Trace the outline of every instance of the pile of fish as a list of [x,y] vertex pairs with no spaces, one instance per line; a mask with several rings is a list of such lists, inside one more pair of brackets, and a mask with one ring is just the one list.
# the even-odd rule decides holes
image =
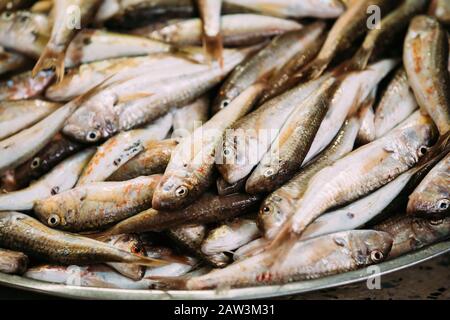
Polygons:
[[134,0],[0,0],[0,271],[48,282],[82,286],[136,289],[210,289],[287,283],[342,273],[379,263],[450,237],[450,89],[449,57],[450,5],[449,0]]

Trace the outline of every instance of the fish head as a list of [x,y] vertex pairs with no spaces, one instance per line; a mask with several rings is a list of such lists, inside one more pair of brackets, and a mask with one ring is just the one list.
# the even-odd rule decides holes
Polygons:
[[37,14],[33,14],[29,12],[25,11],[18,11],[14,12],[10,11],[4,11],[0,16],[0,30],[7,32],[10,32],[11,35],[33,35],[34,37],[43,36],[50,36],[50,28],[47,17],[45,15]]
[[258,215],[257,222],[259,227],[264,233],[266,238],[273,239],[278,233],[282,227],[288,219],[290,215],[295,209],[291,201],[287,198],[279,194],[279,192],[270,195],[264,200],[260,208]]
[[181,208],[190,203],[197,193],[196,187],[196,183],[193,179],[193,174],[183,170],[178,170],[170,173],[165,173],[155,190],[152,202],[152,207],[157,210],[173,210]]
[[441,218],[414,218],[412,225],[412,229],[414,230],[414,234],[421,243],[433,243],[439,241],[439,240],[448,238],[450,235],[450,217],[449,216]]
[[114,98],[108,97],[110,98],[94,98],[87,101],[76,111],[72,115],[67,121],[63,129],[63,133],[81,142],[88,143],[95,143],[106,139],[117,133],[119,125],[118,121],[118,117],[114,109],[116,102],[114,102]]
[[368,230],[360,230],[356,231],[352,231],[351,235],[348,241],[348,244],[352,253],[353,258],[358,265],[367,265],[379,263],[388,257],[393,243],[393,238],[389,233],[380,231]]
[[[438,136],[438,132],[436,127],[430,117],[426,115],[422,115],[419,110],[415,113],[396,129],[392,131],[392,136],[397,137],[398,141],[391,140],[393,145],[396,145],[393,151],[397,152],[400,158],[404,160],[410,167],[414,165],[428,152],[429,148],[436,140]],[[400,136],[395,134],[400,131]],[[391,135],[388,135],[388,140]]]
[[414,38],[426,38],[428,35],[430,29],[433,29],[440,25],[439,24],[438,20],[434,17],[433,17],[426,15],[417,15],[411,22],[409,28],[409,32],[413,32]]
[[411,194],[408,204],[407,209],[407,213],[418,216],[431,218],[432,217],[439,217],[448,216],[450,212],[450,200],[447,192],[447,197],[443,196],[439,198],[432,194],[431,195],[426,192],[422,192],[418,193]]
[[235,90],[227,90],[221,89],[218,94],[216,98],[214,100],[212,106],[212,114],[215,114],[230,105],[233,99],[237,97],[239,95],[239,91]]
[[51,228],[62,229],[68,229],[77,221],[78,213],[76,209],[78,202],[72,195],[71,191],[52,196],[42,200],[37,200],[34,205],[33,209],[38,219],[44,224]]
[[257,141],[256,137],[258,133],[254,130],[240,129],[235,129],[227,129],[225,133],[221,150],[217,153],[216,160],[217,168],[227,182],[231,184],[235,183],[244,178],[250,173],[253,167],[259,163],[259,154],[257,154],[258,148],[256,147]]

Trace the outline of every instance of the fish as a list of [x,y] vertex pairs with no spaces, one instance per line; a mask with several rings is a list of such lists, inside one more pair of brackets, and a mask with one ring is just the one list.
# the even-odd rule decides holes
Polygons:
[[[157,141],[162,139],[166,136],[170,129],[172,124],[172,116],[168,114],[143,128],[124,132],[117,135],[108,140],[98,148],[96,153],[84,170],[76,186],[88,185],[93,182],[97,182],[104,181],[129,160],[144,150],[144,146],[151,141]],[[93,137],[94,142],[97,137]],[[90,133],[95,135],[95,132]]]
[[389,12],[394,5],[392,1],[380,0],[363,0],[356,2],[345,11],[337,20],[328,34],[327,38],[322,48],[317,56],[307,67],[300,71],[299,78],[308,80],[318,78],[327,68],[335,57],[352,46],[353,42],[362,36],[367,32],[367,11],[370,6],[376,6],[380,10],[381,16]]
[[388,135],[363,146],[359,148],[322,170],[310,181],[303,197],[291,219],[284,226],[273,242],[274,246],[287,236],[300,237],[308,226],[329,209],[358,199],[385,185],[418,163],[427,151],[429,146],[434,142],[436,134],[434,125],[429,117],[416,112]]
[[340,85],[339,81],[336,78],[332,77],[325,81],[322,85],[305,100],[299,103],[281,128],[277,138],[275,139],[270,148],[247,180],[245,188],[248,193],[253,194],[262,193],[260,194],[268,193],[275,190],[293,177],[300,168],[302,163],[327,112],[336,91]]
[[42,223],[52,228],[74,232],[79,232],[103,229],[128,218],[138,213],[151,207],[151,202],[154,190],[162,175],[153,175],[148,177],[140,177],[130,180],[122,182],[96,182],[80,186],[74,188],[35,202],[33,209],[36,215]]
[[203,96],[191,103],[181,108],[173,109],[173,131],[171,135],[172,139],[179,139],[188,136],[209,119],[209,99],[207,96]]
[[12,274],[16,274],[21,275],[26,272],[28,266],[29,260],[27,256],[21,252],[17,252],[3,249],[0,248],[0,273]]
[[17,53],[9,51],[7,51],[1,47],[0,48],[0,75],[22,68],[27,65],[28,61],[28,60],[24,55]]
[[221,32],[221,22],[222,0],[196,0],[202,22],[203,38],[203,45],[208,56],[214,60],[218,61],[222,66],[223,62],[222,52],[223,50],[223,44]]
[[399,67],[391,81],[390,81],[379,102],[375,109],[375,124],[376,138],[379,138],[383,136],[411,115],[418,107],[418,105],[414,95],[409,85],[407,74],[403,67]]
[[326,80],[326,76],[315,81],[300,84],[296,87],[281,95],[270,100],[237,122],[228,130],[224,134],[222,151],[223,157],[218,159],[216,165],[217,168],[226,182],[232,184],[247,177],[263,156],[267,151],[284,123],[295,107],[299,103],[305,99]]
[[396,67],[398,61],[391,59],[385,59],[371,65],[365,71],[355,72],[350,72],[344,75],[344,79],[341,83],[341,87],[337,90],[336,95],[319,129],[308,153],[303,163],[307,163],[329,144],[337,133],[347,117],[357,111],[360,106],[388,73]]
[[147,266],[158,266],[168,264],[165,261],[141,256],[121,250],[105,243],[77,235],[54,230],[47,227],[35,219],[19,212],[5,211],[0,213],[0,245],[5,248],[23,252],[29,256],[47,261],[66,265],[77,264],[88,264],[112,262],[132,263]]
[[219,195],[226,195],[241,192],[245,190],[245,187],[246,179],[243,179],[237,182],[232,184],[228,184],[222,177],[219,177],[216,182],[216,184],[217,190]]
[[448,239],[450,235],[450,216],[442,219],[429,219],[410,216],[403,213],[400,213],[381,223],[374,226],[374,229],[377,230],[389,233],[393,238],[393,245],[390,253],[387,259],[392,259],[410,252],[418,250],[434,243]]
[[267,15],[286,18],[302,18],[309,17],[327,19],[337,18],[344,12],[345,8],[341,1],[335,0],[316,1],[276,0],[262,0],[258,1],[250,0],[224,0],[224,6],[236,7],[242,10],[242,8]]
[[[286,32],[301,29],[302,25],[296,21],[261,15],[253,14],[230,14],[221,16],[221,33],[223,45],[229,47],[237,47],[254,45],[263,42],[268,39]],[[179,46],[198,45],[202,45],[202,24],[201,19],[196,18],[179,21],[165,25],[149,32],[142,30],[136,30],[137,34],[146,37]]]
[[47,43],[50,33],[50,27],[48,19],[45,15],[36,13],[31,13],[27,11],[14,11],[16,12],[6,11],[0,14],[0,46],[19,52],[31,58],[38,58]]
[[2,155],[0,159],[0,173],[17,167],[36,155],[44,146],[48,144],[55,135],[57,133],[61,130],[65,122],[70,116],[79,106],[85,97],[81,96],[80,97],[66,104],[32,126],[6,139],[0,141],[0,151]]
[[450,4],[445,0],[433,0],[433,1],[430,8],[431,12],[431,15],[434,15],[441,23],[446,25],[450,25]]
[[62,161],[82,150],[86,147],[79,143],[69,140],[58,132],[47,145],[32,158],[18,167],[14,171],[14,180],[18,187],[24,188],[30,184],[34,180],[38,179],[51,170]]
[[0,102],[0,141],[11,136],[26,128],[30,127],[58,109],[61,105],[57,103],[49,102],[37,99],[33,100],[11,101]]
[[168,66],[176,68],[180,66],[178,59],[172,55],[164,54],[147,55],[149,56],[118,58],[105,60],[82,64],[81,66],[69,70],[62,81],[53,84],[46,90],[45,94],[47,98],[53,101],[69,101],[86,92],[108,79],[114,78],[114,82],[123,79],[127,79],[131,76],[139,76],[150,70],[156,72],[160,69],[169,72],[170,68],[163,68]]
[[[158,284],[157,281],[150,280],[144,278],[137,281],[129,278],[120,274],[108,266],[100,264],[83,266],[72,265],[68,266],[60,265],[40,265],[29,268],[23,277],[49,283],[55,283],[81,287],[106,288],[137,290],[147,290]],[[147,268],[145,272],[144,276],[167,276],[180,277],[186,274],[192,270],[193,266],[189,264],[183,264],[174,262],[163,266],[157,267]]]
[[370,95],[366,99],[360,107],[358,113],[360,120],[361,125],[358,133],[357,140],[357,145],[363,145],[371,142],[376,139],[375,124],[375,118],[374,105],[376,98],[377,91],[375,88]]
[[428,113],[436,124],[441,135],[443,135],[450,130],[450,76],[448,70],[449,48],[447,33],[443,27],[435,18],[422,15],[418,15],[411,21],[404,44],[403,59],[405,68],[409,81],[421,110]]
[[346,120],[331,144],[299,171],[299,173],[289,181],[266,197],[261,205],[257,222],[266,239],[273,239],[281,229],[284,224],[294,213],[308,186],[309,181],[313,178],[316,173],[328,166],[352,151],[359,128],[359,121],[355,116]]
[[[147,256],[146,250],[145,250],[143,242],[138,235],[130,234],[124,234],[122,235],[114,236],[106,240],[105,242],[122,250],[143,256]],[[143,266],[134,264],[120,263],[107,263],[107,265],[114,269],[121,274],[126,277],[135,281],[140,281],[144,276],[147,269]]]
[[54,73],[51,71],[44,71],[40,72],[33,78],[30,71],[27,71],[22,73],[15,75],[8,79],[0,82],[0,101],[9,100],[20,100],[31,99],[39,97],[51,83],[54,78]]
[[227,107],[240,93],[251,85],[257,83],[264,83],[268,81],[272,75],[277,73],[281,68],[284,65],[294,57],[302,53],[306,53],[310,47],[325,31],[325,23],[321,22],[316,22],[301,29],[288,32],[276,37],[263,49],[256,54],[251,58],[240,65],[233,71],[221,87],[212,107],[213,113],[215,113],[222,109]]
[[220,152],[220,149],[224,132],[239,119],[250,111],[259,94],[260,95],[263,89],[263,85],[253,85],[241,93],[229,106],[218,113],[202,126],[195,130],[190,136],[185,138],[180,142],[172,153],[171,158],[162,178],[155,191],[152,203],[152,207],[158,210],[174,210],[179,209],[194,202],[212,184],[216,158]]
[[91,148],[80,152],[72,156],[59,164],[51,171],[25,189],[20,190],[4,194],[0,194],[0,211],[13,210],[29,210],[33,209],[35,201],[46,198],[64,191],[71,189],[76,183],[83,169],[95,151]]
[[241,247],[242,246],[259,237],[260,233],[255,221],[250,219],[240,218],[235,218],[235,219],[219,226],[211,230],[203,241],[201,246],[201,250],[204,254],[209,255],[232,251]]
[[286,249],[286,259],[273,265],[274,252],[266,251],[235,263],[223,269],[214,270],[205,275],[188,279],[162,278],[154,278],[166,283],[167,287],[193,290],[235,288],[249,286],[257,286],[273,284],[283,284],[296,281],[314,279],[358,269],[383,261],[389,254],[393,241],[391,236],[386,232],[370,230],[354,230],[322,236],[304,241],[298,241]]
[[430,169],[442,160],[448,151],[448,140],[442,139],[426,152],[425,156],[421,159],[417,165],[399,176],[391,182],[382,187],[370,194],[358,200],[343,207],[324,214],[317,219],[308,227],[302,235],[300,239],[306,239],[319,236],[325,234],[360,228],[367,225],[373,225],[373,221],[378,221],[398,210],[403,210],[405,202],[404,198],[408,196],[421,178],[428,173]]
[[372,193],[342,208],[326,213],[318,218],[311,224],[306,229],[300,238],[303,240],[327,234],[343,231],[357,229],[369,222],[382,212],[400,193],[403,190],[414,174],[415,170],[411,169],[404,173],[391,182]]
[[72,40],[80,29],[89,23],[101,1],[102,0],[55,0],[52,10],[52,18],[53,24],[50,37],[37,62],[33,69],[32,74],[35,75],[40,71],[45,69],[54,68],[58,81],[63,80],[65,68],[64,62],[66,50]]
[[67,68],[75,67],[82,64],[116,58],[142,56],[159,53],[168,53],[175,50],[171,45],[143,37],[97,29],[82,29],[70,43],[65,54],[65,58],[64,63]]
[[305,49],[299,52],[280,68],[268,81],[270,84],[259,101],[260,104],[264,103],[273,98],[294,87],[299,83],[296,77],[298,71],[313,59],[314,59],[321,48],[326,38],[326,33],[322,33],[318,38],[313,38],[314,41],[310,42],[305,48]]
[[409,197],[407,209],[408,214],[426,218],[435,218],[450,216],[450,152],[433,168],[417,187]]
[[204,224],[222,221],[228,219],[247,213],[257,206],[260,198],[257,196],[253,196],[245,194],[235,194],[224,196],[219,196],[209,193],[205,193],[197,201],[181,210],[173,211],[158,211],[154,209],[149,209],[129,218],[102,232],[90,235],[92,238],[100,239],[114,235],[126,233],[140,233],[154,231],[158,232],[184,225],[191,224]]
[[[169,112],[171,108],[184,106],[201,96],[219,82],[254,49],[250,48],[239,50],[224,50],[224,69],[216,63],[209,65],[193,62],[186,69],[182,68],[178,72],[172,73],[165,78],[147,83],[140,77],[136,77],[124,82],[122,81],[116,86],[108,85],[105,90],[101,90],[84,104],[68,121],[64,128],[63,132],[77,140],[91,142],[90,133],[97,132],[97,140],[105,139],[118,132],[132,129],[145,124]],[[177,90],[173,90],[176,86]]]
[[391,47],[394,42],[404,35],[412,18],[418,14],[422,13],[426,8],[429,1],[427,0],[405,0],[395,9],[384,17],[382,19],[375,28],[371,29],[366,36],[362,45],[352,59],[350,68],[353,70],[364,70],[367,66],[371,59],[384,50]]
[[101,5],[97,12],[96,16],[94,20],[97,23],[106,23],[107,25],[118,26],[127,28],[139,26],[145,24],[149,21],[157,21],[162,19],[175,18],[181,18],[192,17],[195,13],[195,4],[194,0],[150,0],[138,1],[134,0],[130,1],[126,0],[105,0]]
[[184,225],[170,229],[167,232],[168,236],[177,244],[191,252],[210,265],[216,268],[222,268],[229,264],[230,260],[226,254],[222,253],[208,255],[204,254],[201,250],[201,245],[206,235],[207,229],[206,225],[198,224],[187,224],[189,225]]
[[144,150],[121,166],[111,175],[107,179],[107,181],[123,181],[132,179],[141,176],[146,176],[154,174],[160,174],[164,173],[172,153],[178,144],[178,141],[174,139],[165,139],[167,140],[155,141],[149,141],[144,146]]

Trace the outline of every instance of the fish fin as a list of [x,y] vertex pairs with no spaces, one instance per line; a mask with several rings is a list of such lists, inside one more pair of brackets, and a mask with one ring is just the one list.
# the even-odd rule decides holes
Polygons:
[[204,49],[198,47],[192,46],[185,46],[187,47],[177,48],[176,51],[172,54],[174,54],[191,62],[197,64],[205,64],[208,62],[204,52],[205,52]]
[[189,278],[185,277],[174,277],[154,276],[147,276],[149,277],[144,277],[144,279],[158,282],[158,288],[173,289],[187,289],[187,282]]
[[154,95],[153,93],[147,92],[136,92],[134,93],[122,96],[119,98],[118,103],[125,103],[143,98],[146,98]]
[[219,62],[220,67],[223,68],[224,64],[223,55],[223,46],[222,37],[221,35],[213,36],[213,37],[205,35],[203,40],[204,46],[204,48],[208,56],[214,60]]
[[287,231],[283,231],[280,235],[269,247],[267,251],[273,252],[273,255],[270,255],[273,257],[272,262],[269,267],[273,267],[277,268],[277,265],[281,263],[285,260],[286,255],[289,253],[289,249],[298,241],[299,241],[299,237],[291,232]]
[[57,52],[47,47],[46,47],[37,62],[32,71],[32,77],[37,76],[38,72],[46,69],[54,68],[56,72],[57,78],[57,82],[59,83],[63,80],[64,76],[65,64],[64,66],[65,52]]

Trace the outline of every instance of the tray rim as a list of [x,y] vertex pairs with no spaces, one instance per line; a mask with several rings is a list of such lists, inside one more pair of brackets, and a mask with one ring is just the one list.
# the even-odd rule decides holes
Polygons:
[[[47,283],[14,275],[0,274],[0,285],[62,298],[85,299],[124,300],[208,300],[253,299],[272,298],[321,290],[365,281],[374,275],[366,268],[317,279],[290,283],[283,285],[275,285],[222,290],[196,290],[192,291],[180,290],[136,290],[95,288],[71,286],[60,284]],[[424,248],[376,265],[380,268],[379,276],[386,275],[418,264],[450,252],[450,239]]]

